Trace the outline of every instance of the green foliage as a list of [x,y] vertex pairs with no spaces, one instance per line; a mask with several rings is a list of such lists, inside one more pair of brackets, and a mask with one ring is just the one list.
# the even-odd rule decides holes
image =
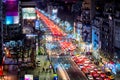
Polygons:
[[45,51],[43,47],[39,47],[38,51],[38,55],[44,55],[45,53]]
[[38,55],[41,55],[41,51],[39,47],[38,51]]

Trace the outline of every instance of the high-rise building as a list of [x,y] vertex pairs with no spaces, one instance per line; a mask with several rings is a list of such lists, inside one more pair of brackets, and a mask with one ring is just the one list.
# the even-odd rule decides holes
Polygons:
[[81,10],[82,10],[81,14],[81,18],[83,26],[82,31],[82,37],[83,41],[87,42],[85,43],[90,43],[91,41],[91,29],[92,31],[91,24],[91,16],[90,18],[91,12],[91,0],[84,0],[82,4]]
[[[23,57],[22,58],[24,63],[24,59],[26,58],[30,58],[30,61],[32,65],[30,66],[34,66],[33,65],[35,66],[35,52],[36,46],[35,47],[36,37],[34,36],[37,32],[37,30],[35,30],[35,21],[37,21],[36,18],[37,20],[36,7],[35,9],[36,5],[36,2],[32,1],[28,2],[21,2],[20,5],[20,15],[21,13],[20,18],[22,30],[22,32],[25,36],[24,39],[25,37],[24,42],[24,47],[25,47],[24,51],[28,51],[31,50],[31,52],[30,53],[22,54]],[[23,56],[28,55],[30,56],[25,57]]]
[[115,55],[113,55],[117,57],[115,58],[120,58],[120,54],[119,56],[120,52],[120,19],[114,19],[114,46],[115,50],[113,51],[115,51]]
[[115,15],[114,20],[114,52],[115,50],[114,58],[119,58],[120,60],[120,5],[119,7],[118,3],[116,3],[115,12],[115,13],[114,17]]
[[101,49],[105,54],[106,56],[110,55],[110,57],[113,56],[114,50],[113,41],[113,37],[114,31],[113,33],[114,29],[113,25],[114,27],[113,22],[114,18],[113,20],[114,8],[114,4],[112,3],[107,3],[104,5],[103,18],[102,16],[103,20],[102,26],[101,29]]
[[7,35],[6,36],[5,41],[8,40],[6,41],[13,40],[17,40],[15,39],[19,40],[20,38],[16,36],[20,36],[21,34],[21,30],[19,20],[20,22],[19,15],[19,1],[17,0],[6,0],[8,1],[4,1],[4,8],[5,10],[4,14],[5,18],[4,16],[5,20],[5,23],[4,21],[5,27],[5,31]]
[[120,8],[117,4],[119,3],[114,1],[109,0],[111,1],[105,0],[103,1],[95,0],[95,8],[94,12],[95,14],[93,19],[94,21],[94,18],[98,17],[102,19],[102,21],[100,25],[99,23],[100,29],[100,36],[101,46],[100,51],[102,51],[101,55],[102,54],[104,54],[106,56],[113,57],[117,55],[119,57],[118,53],[119,54],[120,53],[119,40],[120,40],[119,37],[119,27],[120,19],[120,15],[119,11],[120,13]]
[[2,10],[3,12],[2,0],[0,0],[0,6],[1,4],[0,9],[0,66],[2,64],[3,52],[3,14]]

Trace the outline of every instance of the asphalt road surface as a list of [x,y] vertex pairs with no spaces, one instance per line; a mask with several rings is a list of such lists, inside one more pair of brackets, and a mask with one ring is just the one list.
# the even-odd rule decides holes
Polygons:
[[52,63],[56,63],[56,62],[63,65],[64,68],[68,74],[68,75],[70,79],[71,80],[87,80],[87,78],[85,76],[78,67],[71,59],[70,56],[59,56],[59,59],[57,56],[56,58],[54,57],[52,61],[54,62]]

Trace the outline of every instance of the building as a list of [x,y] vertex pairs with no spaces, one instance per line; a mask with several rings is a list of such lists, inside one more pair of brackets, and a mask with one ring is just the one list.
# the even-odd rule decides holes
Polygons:
[[104,7],[103,16],[103,21],[101,29],[101,37],[100,35],[101,41],[101,49],[104,53],[105,56],[109,56],[112,57],[114,52],[114,46],[112,45],[114,45],[113,41],[114,41],[113,35],[114,37],[113,33],[114,35],[114,26],[113,28],[114,24],[113,26],[113,20],[114,8],[114,4],[112,3],[106,3]]
[[[114,49],[115,55],[114,53],[114,58],[119,58],[120,60],[120,10],[116,10],[116,12],[114,22]],[[120,8],[120,7],[116,7],[119,8]]]
[[82,9],[81,15],[81,19],[83,27],[82,28],[82,38],[84,42],[89,43],[91,42],[91,29],[92,31],[91,24],[91,17],[90,19],[91,11],[91,0],[87,1],[89,0],[84,0],[82,4],[81,11]]
[[4,14],[5,22],[4,21],[5,26],[4,24],[5,29],[4,27],[5,30],[4,31],[6,35],[5,34],[5,38],[6,36],[5,41],[8,40],[6,41],[13,40],[16,38],[16,37],[22,35],[20,34],[21,32],[20,27],[21,27],[19,23],[19,1],[17,0],[13,1],[7,0],[9,1],[5,1],[4,4],[4,10],[5,8],[4,12],[5,10]]
[[36,59],[35,55],[36,51],[36,47],[35,42],[36,44],[36,38],[35,34],[37,34],[37,30],[35,30],[35,21],[37,20],[36,7],[35,9],[36,5],[36,2],[32,1],[28,1],[30,2],[20,2],[20,22],[21,20],[20,24],[21,22],[22,34],[24,34],[25,35],[24,40],[24,45],[23,49],[24,47],[23,51],[24,51],[22,54],[23,63],[26,62],[25,59],[28,59],[27,63],[30,64],[28,63],[32,64],[29,66],[28,64],[28,67],[35,67],[35,57]]
[[3,11],[2,13],[3,9],[3,5],[2,7],[3,4],[2,3],[4,2],[0,1],[0,6],[1,4],[0,9],[0,66],[2,64],[3,56]]
[[[104,1],[95,0],[94,4],[96,5],[92,8],[96,8],[94,9],[96,10],[92,9],[93,10],[92,14],[94,15],[92,19],[93,22],[96,18],[100,18],[102,19],[101,24],[97,25],[99,26],[100,34],[99,36],[101,45],[100,46],[99,51],[100,49],[100,54],[104,55],[106,57],[115,59],[114,58],[120,59],[120,45],[119,47],[120,43],[120,34],[119,36],[120,32],[119,33],[120,29],[119,30],[120,23],[120,6],[118,5],[119,3],[120,2],[116,0],[114,1],[109,0],[111,1],[104,0]],[[94,25],[94,23],[91,24]],[[93,32],[93,27],[92,30]],[[93,34],[92,37],[93,39]],[[93,47],[94,49],[94,46]]]
[[120,54],[119,56],[120,50],[120,19],[114,19],[114,42],[115,54],[116,52],[115,57],[116,55],[118,59],[118,56],[120,59]]

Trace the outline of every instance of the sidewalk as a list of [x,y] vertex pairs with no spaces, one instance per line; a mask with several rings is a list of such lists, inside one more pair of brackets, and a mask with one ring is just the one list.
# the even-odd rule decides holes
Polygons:
[[52,80],[53,73],[53,69],[51,69],[49,68],[50,64],[51,63],[47,60],[47,56],[41,55],[36,57],[38,58],[40,62],[39,67],[38,65],[35,69],[31,70],[33,69],[28,69],[21,72],[21,77],[24,77],[25,74],[31,74],[35,77],[39,78],[39,80],[45,80],[43,79],[48,80]]
[[33,80],[53,80],[53,75],[54,73],[52,68],[50,68],[50,62],[47,57],[46,55],[41,55],[37,56],[37,58],[38,62],[39,60],[39,65],[35,67],[37,68],[32,68],[28,67],[26,68],[24,67],[22,71],[21,69],[18,76],[18,72],[16,71],[11,71],[7,72],[9,71],[4,71],[4,74],[1,78],[0,76],[0,80],[2,79],[2,80],[6,79],[4,80],[24,80],[25,73],[26,74],[30,74],[34,76],[32,77],[36,78]]

